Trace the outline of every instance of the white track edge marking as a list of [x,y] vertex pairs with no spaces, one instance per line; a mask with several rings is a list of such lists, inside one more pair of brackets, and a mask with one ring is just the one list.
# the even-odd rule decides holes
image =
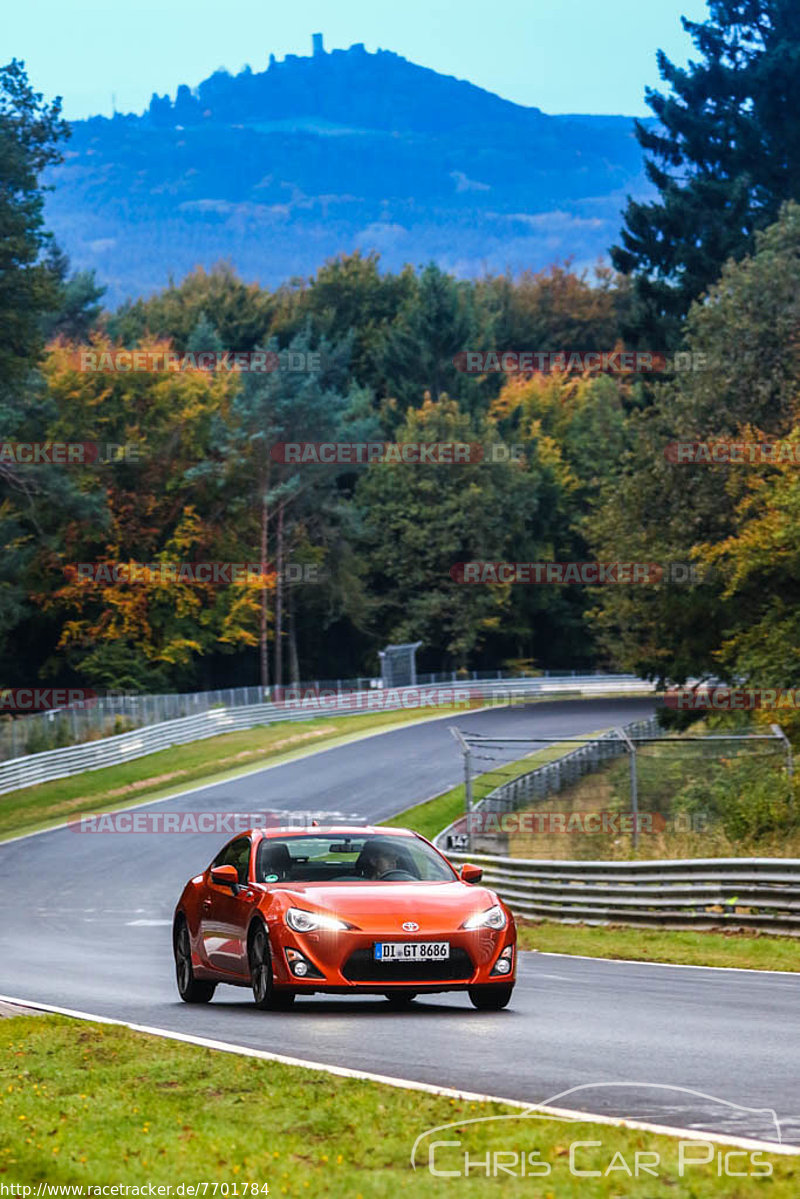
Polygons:
[[771,977],[779,977],[791,979],[800,977],[800,971],[762,969],[755,967],[714,966],[708,965],[681,963],[659,962],[643,959],[628,959],[564,953],[555,951],[546,951],[533,949],[520,951],[524,953],[533,953],[543,957],[554,957],[587,961],[599,961],[620,964],[628,964],[638,966],[650,966],[665,967],[671,969],[683,969],[709,971],[718,971],[759,975],[767,975]]
[[604,1116],[576,1110],[535,1104],[518,1100],[471,1092],[344,1067],[315,1062],[216,1040],[135,1023],[44,1003],[39,1003],[0,994],[0,1001],[32,1009],[105,1024],[126,1027],[133,1031],[193,1045],[262,1060],[273,1061],[299,1068],[316,1070],[336,1076],[383,1084],[399,1089],[411,1090],[439,1096],[483,1103],[492,1102],[579,1122],[621,1127],[689,1140],[710,1142],[756,1151],[764,1151],[775,1155],[800,1156],[800,1147],[725,1134],[709,1133],[623,1118]]

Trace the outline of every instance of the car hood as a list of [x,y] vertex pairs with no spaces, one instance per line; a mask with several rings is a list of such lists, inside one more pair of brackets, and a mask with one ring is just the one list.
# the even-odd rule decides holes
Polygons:
[[418,924],[420,933],[456,929],[473,913],[486,909],[497,902],[497,896],[486,888],[455,882],[372,883],[320,885],[295,883],[289,888],[282,889],[285,897],[301,908],[322,910],[351,922],[364,931],[403,932],[402,922],[412,921]]

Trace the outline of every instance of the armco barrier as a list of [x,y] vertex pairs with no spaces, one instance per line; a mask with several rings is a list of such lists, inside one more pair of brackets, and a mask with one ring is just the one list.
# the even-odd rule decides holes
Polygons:
[[450,853],[449,858],[457,866],[468,860],[484,868],[484,882],[501,896],[518,916],[536,920],[681,928],[751,928],[773,933],[800,935],[800,859],[728,858],[622,862],[598,861],[537,861]]
[[[267,724],[292,720],[307,720],[323,716],[367,714],[376,709],[368,706],[355,711],[337,705],[338,697],[334,697],[329,707],[300,705],[296,708],[283,704],[258,704],[228,708],[215,708],[193,716],[164,722],[96,741],[38,753],[0,763],[0,794],[108,766],[115,765],[176,745]],[[655,685],[631,676],[594,676],[571,678],[487,680],[454,685],[450,682],[399,691],[447,692],[463,687],[487,700],[502,703],[553,695],[599,695],[605,693],[638,693],[655,691]],[[435,709],[421,705],[424,714],[434,715]],[[411,706],[399,703],[397,711]],[[362,694],[342,692],[341,696]]]

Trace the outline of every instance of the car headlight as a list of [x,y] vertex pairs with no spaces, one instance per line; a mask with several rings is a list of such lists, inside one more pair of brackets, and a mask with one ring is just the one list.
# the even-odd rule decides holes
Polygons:
[[285,918],[288,926],[296,932],[303,933],[319,930],[332,931],[345,931],[353,926],[332,916],[312,912],[292,907],[287,910]]
[[506,926],[507,920],[504,910],[500,905],[495,905],[487,909],[476,913],[465,921],[461,927],[466,930],[472,930],[487,927],[493,929],[502,929]]

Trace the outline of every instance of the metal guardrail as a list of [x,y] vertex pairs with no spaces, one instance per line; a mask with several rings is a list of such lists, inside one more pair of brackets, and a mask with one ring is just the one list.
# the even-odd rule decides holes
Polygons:
[[[637,927],[758,929],[768,933],[800,935],[800,859],[729,858],[622,862],[598,861],[541,861],[470,855],[469,861],[484,867],[484,882],[501,896],[519,917],[591,924],[623,924]],[[463,855],[449,854],[450,860],[458,866],[469,860]]]
[[14,759],[0,764],[0,794],[125,762],[175,745],[203,739],[225,732],[249,728],[270,721],[261,712],[273,705],[257,705],[250,708],[216,709],[194,716],[150,726],[99,740]]
[[327,700],[291,701],[235,707],[220,707],[189,717],[159,723],[95,741],[29,755],[0,763],[0,794],[128,761],[176,745],[277,722],[307,720],[328,716],[365,714],[377,711],[401,711],[417,707],[431,715],[435,712],[437,695],[444,702],[447,692],[468,694],[503,704],[514,700],[554,694],[593,695],[609,691],[630,693],[656,690],[654,684],[628,676],[609,675],[560,678],[468,681],[454,685],[450,682],[400,689],[393,694],[399,698],[395,706],[387,702],[389,695],[380,691],[338,693]]
[[[14,716],[0,714],[0,761],[120,734],[137,728],[198,715],[213,709],[243,707],[275,702],[295,693],[344,694],[382,689],[381,678],[362,676],[357,678],[308,681],[265,690],[258,686],[231,688],[184,693],[142,694],[109,693],[66,708]],[[507,671],[445,672],[418,675],[415,686],[466,685],[512,680],[518,677]],[[555,679],[579,680],[604,679],[603,675],[583,675],[576,672],[545,672],[533,680],[547,685]],[[620,675],[620,682],[631,680],[634,676]]]

